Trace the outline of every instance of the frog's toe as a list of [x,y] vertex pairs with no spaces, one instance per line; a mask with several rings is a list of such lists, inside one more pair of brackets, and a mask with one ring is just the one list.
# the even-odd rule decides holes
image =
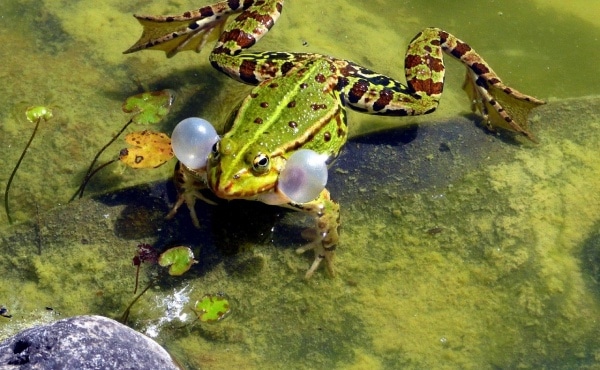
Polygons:
[[314,250],[315,258],[312,264],[305,274],[305,279],[310,279],[314,273],[318,268],[323,260],[325,260],[326,266],[329,273],[333,278],[335,275],[335,271],[333,266],[333,262],[335,249],[335,245],[328,247],[324,247],[322,241],[317,241],[296,249],[296,251],[299,254],[306,252],[308,250]]

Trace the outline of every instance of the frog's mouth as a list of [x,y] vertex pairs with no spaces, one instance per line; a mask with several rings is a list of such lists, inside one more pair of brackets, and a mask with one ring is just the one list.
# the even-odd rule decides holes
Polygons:
[[221,165],[208,171],[208,185],[212,192],[218,197],[224,199],[257,199],[262,195],[273,191],[275,187],[276,181],[261,181],[265,176],[257,177],[247,169],[243,169],[232,175],[225,175],[221,169]]

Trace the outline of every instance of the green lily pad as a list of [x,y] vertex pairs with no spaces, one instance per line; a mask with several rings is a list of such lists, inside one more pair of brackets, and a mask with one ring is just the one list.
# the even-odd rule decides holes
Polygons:
[[159,265],[165,267],[169,266],[169,274],[173,276],[179,276],[185,273],[190,269],[191,265],[197,262],[194,258],[193,251],[188,247],[181,246],[177,247],[174,247],[167,250],[161,254],[158,260]]
[[212,323],[222,320],[230,314],[231,310],[231,306],[229,300],[225,294],[220,293],[216,294],[207,294],[202,297],[201,300],[197,301],[194,307],[194,311],[201,322]]
[[52,109],[48,107],[44,106],[32,106],[27,108],[25,113],[27,118],[30,122],[35,122],[39,119],[43,118],[46,122],[47,121],[53,117]]
[[135,113],[135,115],[131,118],[132,122],[139,124],[153,124],[159,122],[164,116],[168,114],[173,103],[175,95],[174,96],[174,91],[167,89],[158,91],[148,92],[134,95],[126,99],[122,107],[123,111],[127,113]]

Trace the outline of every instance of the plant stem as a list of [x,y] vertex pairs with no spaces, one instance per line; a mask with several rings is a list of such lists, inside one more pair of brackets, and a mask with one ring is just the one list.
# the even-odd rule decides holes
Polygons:
[[119,321],[123,324],[126,325],[130,312],[130,311],[133,306],[139,299],[154,283],[153,279],[140,294],[133,299],[133,300],[128,306],[121,317]]
[[[75,194],[71,197],[70,201],[72,201],[77,197],[81,198],[83,195],[84,189],[86,185],[89,180],[98,170],[93,171],[93,168],[100,156],[126,129],[133,121],[133,119],[130,119],[114,137],[105,145],[101,148],[94,158],[88,169],[84,178],[80,186],[77,190]],[[106,165],[105,163],[102,167]]]
[[9,201],[9,192],[12,182],[17,171],[31,143],[38,129],[42,117],[38,117],[33,131],[17,163],[10,176],[6,186],[4,200],[5,211],[9,222],[11,225],[13,222],[10,214]]

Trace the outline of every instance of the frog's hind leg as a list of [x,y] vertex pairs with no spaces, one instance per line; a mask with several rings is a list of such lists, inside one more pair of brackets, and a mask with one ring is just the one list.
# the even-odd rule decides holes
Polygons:
[[[439,50],[440,48],[449,55],[461,61],[467,68],[466,79],[463,88],[471,99],[473,111],[477,110],[481,113],[489,128],[499,127],[515,131],[535,142],[535,137],[528,131],[527,118],[530,110],[544,102],[534,97],[523,94],[516,90],[506,86],[488,64],[467,44],[449,33],[437,28],[427,28],[417,35],[410,44],[406,55],[405,68],[408,84],[418,94],[428,94],[438,98],[442,90],[439,77],[435,79],[435,73],[438,69],[443,72],[443,65]],[[429,67],[434,72],[426,72]]]
[[405,71],[407,86],[398,81],[374,72],[351,62],[340,60],[333,60],[341,75],[338,85],[345,103],[353,109],[370,114],[397,116],[411,116],[431,113],[437,108],[444,86],[445,68],[443,60],[444,52],[462,62],[467,68],[467,80],[464,87],[472,102],[472,108],[480,111],[489,127],[494,126],[516,131],[531,140],[535,141],[527,126],[527,116],[530,110],[544,102],[506,86],[481,57],[468,45],[445,31],[435,28],[427,28],[418,34],[411,42],[406,53],[405,62]]

